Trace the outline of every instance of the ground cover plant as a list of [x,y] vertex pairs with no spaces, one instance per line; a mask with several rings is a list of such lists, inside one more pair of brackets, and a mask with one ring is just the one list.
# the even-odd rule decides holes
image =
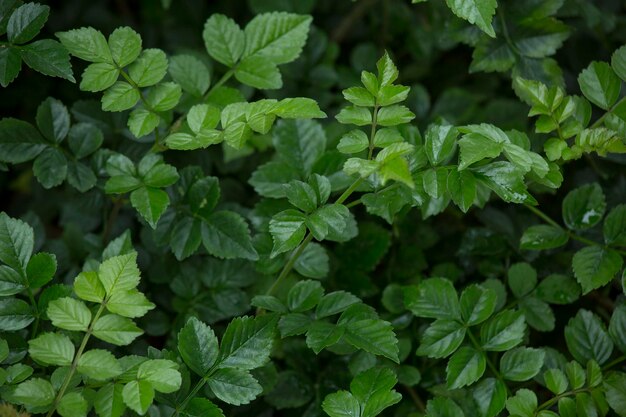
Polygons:
[[626,6],[618,0],[272,0],[88,1],[41,2],[0,0],[0,417],[57,416],[249,417],[253,416],[570,417],[626,416],[626,156]]

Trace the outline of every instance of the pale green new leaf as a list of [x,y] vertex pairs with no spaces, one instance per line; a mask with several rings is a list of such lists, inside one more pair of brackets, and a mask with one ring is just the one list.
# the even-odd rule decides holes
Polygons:
[[58,333],[43,333],[37,337],[28,341],[29,347],[29,355],[36,361],[45,365],[68,366],[71,364],[74,358],[75,348],[69,337]]
[[68,297],[64,297],[51,301],[48,306],[47,315],[53,325],[61,329],[77,331],[86,331],[91,321],[91,313],[87,306],[81,301]]

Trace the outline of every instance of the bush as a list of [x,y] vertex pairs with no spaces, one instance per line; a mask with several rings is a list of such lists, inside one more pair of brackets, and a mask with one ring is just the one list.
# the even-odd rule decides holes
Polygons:
[[626,416],[626,311],[623,260],[626,252],[626,101],[621,87],[626,78],[625,13],[615,0],[412,0],[297,0],[106,2],[72,0],[56,6],[0,0],[0,79],[4,117],[0,122],[0,353],[0,415],[204,417],[242,416],[371,417],[377,416],[480,417]]

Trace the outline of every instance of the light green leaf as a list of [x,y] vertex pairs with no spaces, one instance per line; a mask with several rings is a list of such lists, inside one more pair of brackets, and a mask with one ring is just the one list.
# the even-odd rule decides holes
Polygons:
[[114,378],[123,373],[123,370],[120,364],[113,354],[108,351],[100,349],[94,349],[83,353],[80,358],[78,363],[77,370],[80,373],[92,379],[100,381],[105,381],[109,379]]
[[64,297],[51,301],[48,306],[47,315],[53,325],[61,329],[77,331],[86,331],[91,321],[91,313],[87,306],[81,301],[68,297]]
[[497,142],[491,138],[477,133],[470,133],[464,135],[458,142],[460,150],[459,163],[458,169],[462,170],[477,162],[481,161],[488,158],[495,158],[499,156],[504,147],[503,143]]
[[74,358],[75,348],[69,337],[58,333],[43,333],[37,337],[28,341],[29,347],[29,355],[36,361],[46,365],[69,366],[72,362]]
[[424,149],[431,165],[437,165],[442,163],[449,159],[454,152],[456,146],[456,142],[459,132],[454,126],[447,124],[431,124],[428,128],[425,134],[425,140]]
[[[133,251],[132,252],[107,259],[100,266],[98,272],[99,279],[108,297],[118,292],[123,292],[134,289],[138,285],[140,278],[140,272],[137,266],[137,253]],[[94,282],[93,286],[98,287]],[[100,293],[99,288],[96,292]],[[89,277],[91,281],[94,278]]]
[[105,90],[112,86],[118,79],[119,75],[119,71],[112,63],[93,63],[88,66],[83,73],[80,85],[80,89],[83,91],[97,92]]
[[236,67],[235,76],[237,80],[247,85],[260,89],[277,89],[282,87],[282,76],[277,66],[268,58],[260,56],[250,56],[242,60],[240,64]]
[[128,68],[128,76],[140,87],[146,87],[154,85],[161,81],[167,72],[168,64],[167,58],[165,54],[161,49],[144,49],[141,54]]
[[603,109],[607,110],[616,102],[619,97],[621,86],[621,81],[610,66],[604,62],[592,62],[587,68],[580,73],[578,80],[581,90],[587,99]]
[[109,315],[102,316],[95,322],[93,330],[93,335],[98,338],[106,342],[119,346],[124,346],[130,344],[134,339],[143,334],[143,331],[134,324],[130,319],[119,316],[115,314],[107,314]]
[[135,106],[140,99],[140,93],[132,86],[128,83],[123,81],[119,81],[106,90],[102,98],[102,110],[106,111],[117,112],[127,110]]
[[52,404],[55,398],[55,391],[52,385],[47,381],[41,378],[33,378],[17,385],[11,395],[11,399],[19,404],[26,404],[31,407],[44,407]]
[[182,95],[181,86],[173,82],[165,82],[159,84],[152,88],[150,90],[146,96],[146,101],[153,110],[158,112],[170,110],[177,105]]
[[[200,97],[206,93],[210,85],[210,72],[206,65],[199,59],[191,55],[176,55],[170,58],[168,71],[174,81],[181,86],[184,91],[189,93],[196,97]],[[209,20],[218,15],[214,14]]]
[[478,351],[471,347],[466,346],[461,348],[455,353],[451,357],[446,368],[446,376],[447,384],[450,389],[455,389],[472,384],[478,380],[484,374],[486,367],[486,359],[484,353]]
[[152,403],[155,394],[152,386],[148,381],[136,380],[128,383],[124,386],[122,394],[124,402],[131,409],[141,415],[145,414]]
[[108,43],[112,58],[118,67],[124,67],[135,61],[138,57],[142,48],[142,40],[139,34],[129,27],[118,27],[109,35]]
[[257,381],[247,370],[231,368],[222,368],[213,373],[208,381],[208,385],[216,396],[221,400],[229,404],[236,405],[247,404],[257,397],[263,390],[261,386]]
[[63,417],[82,417],[86,416],[88,411],[89,405],[87,401],[80,392],[69,392],[62,397],[59,402],[56,409],[59,414]]
[[245,34],[245,48],[242,57],[259,56],[265,57],[275,64],[283,64],[293,61],[299,56],[306,41],[312,19],[310,16],[293,14],[281,12],[272,12],[258,15],[250,21],[244,30]]
[[559,395],[566,391],[568,387],[568,381],[566,376],[564,372],[557,368],[552,368],[554,369],[549,369],[544,373],[543,377],[545,381],[547,387],[553,394]]
[[123,385],[118,383],[116,384],[110,383],[105,385],[97,391],[94,401],[94,408],[98,415],[102,417],[121,417],[126,409],[123,399]]
[[304,237],[306,232],[305,222],[307,217],[301,212],[294,210],[286,210],[273,216],[269,224],[269,230],[272,236],[273,242],[272,257],[284,252],[291,250],[298,246]]
[[322,404],[322,409],[331,417],[360,417],[360,405],[358,400],[349,392],[343,390],[327,395]]
[[500,360],[500,372],[505,379],[513,381],[525,381],[532,378],[539,373],[544,363],[545,353],[543,350],[523,347],[520,347],[504,353]]
[[610,249],[606,249],[600,246],[587,246],[575,253],[572,262],[572,268],[577,281],[581,286],[584,294],[588,293],[594,289],[602,287],[607,284],[618,274],[622,267],[623,263],[623,259],[620,254]]
[[396,104],[387,107],[379,108],[377,116],[377,123],[381,126],[394,126],[408,123],[415,118],[415,114],[410,111],[406,106]]
[[176,391],[181,387],[182,379],[180,372],[179,373],[177,363],[170,360],[162,359],[153,359],[142,362],[137,371],[137,378],[140,380],[149,382],[156,391],[164,393],[171,393]]
[[533,417],[538,404],[537,396],[534,392],[527,389],[521,389],[516,392],[514,396],[508,398],[506,402],[506,410],[512,415],[523,417]]
[[370,110],[363,107],[350,106],[342,109],[336,116],[337,122],[344,124],[353,124],[359,126],[363,126],[372,124],[372,115]]
[[231,68],[238,62],[243,53],[245,45],[245,40],[244,33],[240,28],[235,21],[221,14],[211,14],[211,16],[204,25],[203,38],[206,49],[210,56],[217,61]]
[[144,316],[149,311],[155,308],[155,305],[148,300],[143,294],[135,289],[132,289],[127,291],[116,291],[112,293],[107,302],[106,306],[109,311],[124,317],[135,318]]
[[103,34],[99,31],[90,27],[83,27],[85,28],[75,29],[65,32],[59,32],[55,34],[69,53],[79,58],[90,62],[113,63],[113,59],[106,40]]
[[218,341],[212,329],[194,317],[191,317],[180,331],[178,335],[178,350],[185,364],[198,375],[205,376],[215,363],[218,355]]
[[128,120],[128,128],[135,137],[140,138],[154,131],[159,126],[161,119],[158,115],[146,109],[140,108],[132,111]]
[[0,331],[16,331],[27,327],[34,319],[34,317],[29,304],[22,300],[19,300],[15,298],[7,298],[5,299],[0,299]]

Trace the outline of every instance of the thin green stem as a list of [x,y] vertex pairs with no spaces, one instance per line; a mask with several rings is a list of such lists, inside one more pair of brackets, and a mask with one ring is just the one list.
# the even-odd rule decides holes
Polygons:
[[368,156],[368,160],[371,160],[373,155],[373,151],[375,147],[374,145],[374,141],[377,125],[377,115],[379,107],[377,103],[376,104],[373,110],[372,122],[370,134],[369,147]]
[[572,239],[588,245],[594,246],[598,246],[610,249],[622,255],[626,256],[626,251],[622,250],[611,245],[604,245],[579,235],[571,231],[565,229],[561,226],[555,221],[546,214],[536,207],[529,204],[525,204],[525,207],[536,215],[550,225],[562,230]]
[[605,371],[617,365],[622,363],[622,362],[626,361],[626,355],[623,355],[618,357],[612,361],[608,363],[602,367],[602,370]]
[[270,287],[266,293],[266,295],[272,295],[276,290],[289,273],[295,264],[295,263],[299,257],[304,251],[313,238],[313,235],[309,232],[304,239],[292,254],[277,278]]
[[537,414],[540,410],[541,411],[549,408],[558,402],[562,398],[572,396],[584,392],[590,392],[590,388],[580,388],[575,390],[567,391],[558,395],[546,401],[539,406],[536,410]]
[[58,392],[53,404],[53,406],[48,413],[46,417],[50,417],[52,416],[69,385],[72,378],[77,368],[80,359],[86,347],[88,341],[93,332],[93,328],[100,316],[104,311],[106,303],[106,299],[100,306],[93,318],[84,336],[68,372],[61,387]]
[[608,110],[589,127],[592,128],[596,128],[602,124],[607,116],[613,112],[619,105],[626,101],[626,97],[624,97],[619,100]]
[[191,399],[193,399],[198,392],[206,383],[208,379],[209,373],[206,376],[201,378],[181,403],[179,406],[177,406],[171,417],[178,417],[181,411],[184,411],[188,404]]
[[31,288],[28,285],[27,290],[27,292],[29,300],[35,313],[35,322],[33,328],[31,339],[35,338],[38,332],[39,325],[40,319],[40,314],[37,303],[35,299]]
[[146,100],[141,89],[123,69],[119,68],[120,72],[120,73],[125,80],[138,92],[141,100],[143,104],[146,109],[153,113],[158,114],[158,113]]

